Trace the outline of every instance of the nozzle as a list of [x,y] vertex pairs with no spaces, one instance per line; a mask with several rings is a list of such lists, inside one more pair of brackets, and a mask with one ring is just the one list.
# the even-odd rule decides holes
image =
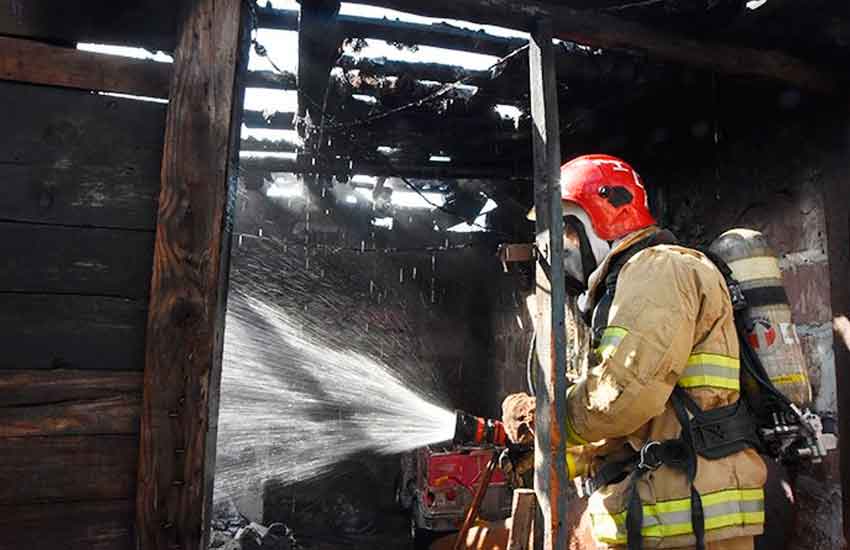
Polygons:
[[488,419],[477,417],[468,413],[458,410],[456,413],[456,424],[453,442],[458,445],[483,446],[490,445],[492,446],[503,447],[507,445],[507,439],[504,425],[499,420]]

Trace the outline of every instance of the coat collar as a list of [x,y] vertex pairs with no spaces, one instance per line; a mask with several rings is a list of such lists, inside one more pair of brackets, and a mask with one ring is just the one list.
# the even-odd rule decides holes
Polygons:
[[618,241],[602,262],[590,276],[588,282],[588,289],[581,297],[579,303],[583,311],[588,311],[594,307],[598,298],[596,290],[600,284],[604,281],[610,266],[612,260],[620,253],[632,246],[636,243],[654,234],[659,231],[658,226],[654,225],[633,232],[627,235]]

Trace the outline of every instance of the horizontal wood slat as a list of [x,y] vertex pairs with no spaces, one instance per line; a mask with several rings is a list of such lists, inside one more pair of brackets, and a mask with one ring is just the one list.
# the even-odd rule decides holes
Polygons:
[[132,498],[135,493],[135,478],[138,456],[138,437],[134,435],[92,436],[14,437],[0,439],[0,504],[20,504],[44,502],[95,500],[112,500]]
[[109,296],[143,299],[148,296],[152,266],[154,233],[147,231],[129,231],[0,222],[0,285],[0,291],[44,293],[64,293]]
[[142,374],[138,372],[124,372],[94,371],[67,369],[54,369],[50,370],[0,370],[0,407],[41,405],[65,401],[78,401],[106,399],[120,395],[140,394],[142,390]]
[[41,39],[61,43],[87,42],[141,46],[150,49],[173,50],[176,38],[177,16],[178,3],[173,0],[81,0],[15,0],[0,3],[0,34]]
[[130,499],[100,502],[82,502],[24,505],[0,505],[0,550],[37,550],[55,549],[70,550],[131,550],[135,548],[133,533],[134,504]]
[[28,406],[0,407],[0,438],[11,437],[66,435],[130,434],[138,433],[141,405],[141,393],[134,395],[119,395],[100,399],[73,401],[49,404]]
[[166,106],[162,104],[101,95],[80,91],[0,81],[0,108],[4,126],[13,131],[0,132],[0,175],[4,200],[0,201],[0,220],[152,230],[155,226]]
[[122,93],[127,94],[160,98],[168,97],[171,69],[170,64],[54,46],[30,40],[0,36],[0,79],[37,84]]
[[95,296],[19,294],[0,293],[0,356],[0,369],[42,369],[69,368],[91,370],[142,371],[144,362],[145,328],[147,312],[147,304],[130,300]]

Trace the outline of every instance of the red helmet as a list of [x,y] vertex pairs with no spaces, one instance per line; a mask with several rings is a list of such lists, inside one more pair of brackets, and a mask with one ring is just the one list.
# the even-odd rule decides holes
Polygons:
[[605,240],[612,240],[657,223],[649,210],[646,191],[637,172],[626,162],[613,156],[601,154],[592,154],[578,157],[561,166],[560,177],[562,201],[574,202],[587,212],[595,231],[599,237]]

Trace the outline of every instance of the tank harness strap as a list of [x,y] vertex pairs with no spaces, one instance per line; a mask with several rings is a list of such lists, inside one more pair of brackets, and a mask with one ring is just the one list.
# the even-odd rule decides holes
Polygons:
[[638,480],[648,472],[655,470],[663,465],[681,471],[687,476],[691,492],[691,510],[692,526],[696,539],[696,550],[704,550],[704,517],[701,499],[693,484],[696,473],[696,457],[686,439],[681,438],[663,441],[648,441],[637,455],[637,462],[628,477],[628,485],[626,501],[626,529],[628,550],[641,550],[643,546],[642,536],[643,516],[643,507],[638,488]]
[[629,260],[640,252],[650,247],[662,244],[675,244],[677,241],[674,235],[668,230],[661,230],[656,233],[636,243],[615,257],[609,265],[608,273],[605,278],[603,292],[597,303],[596,307],[586,316],[585,321],[592,327],[592,338],[594,348],[601,341],[602,333],[608,324],[608,319],[616,288],[617,282],[621,269]]

